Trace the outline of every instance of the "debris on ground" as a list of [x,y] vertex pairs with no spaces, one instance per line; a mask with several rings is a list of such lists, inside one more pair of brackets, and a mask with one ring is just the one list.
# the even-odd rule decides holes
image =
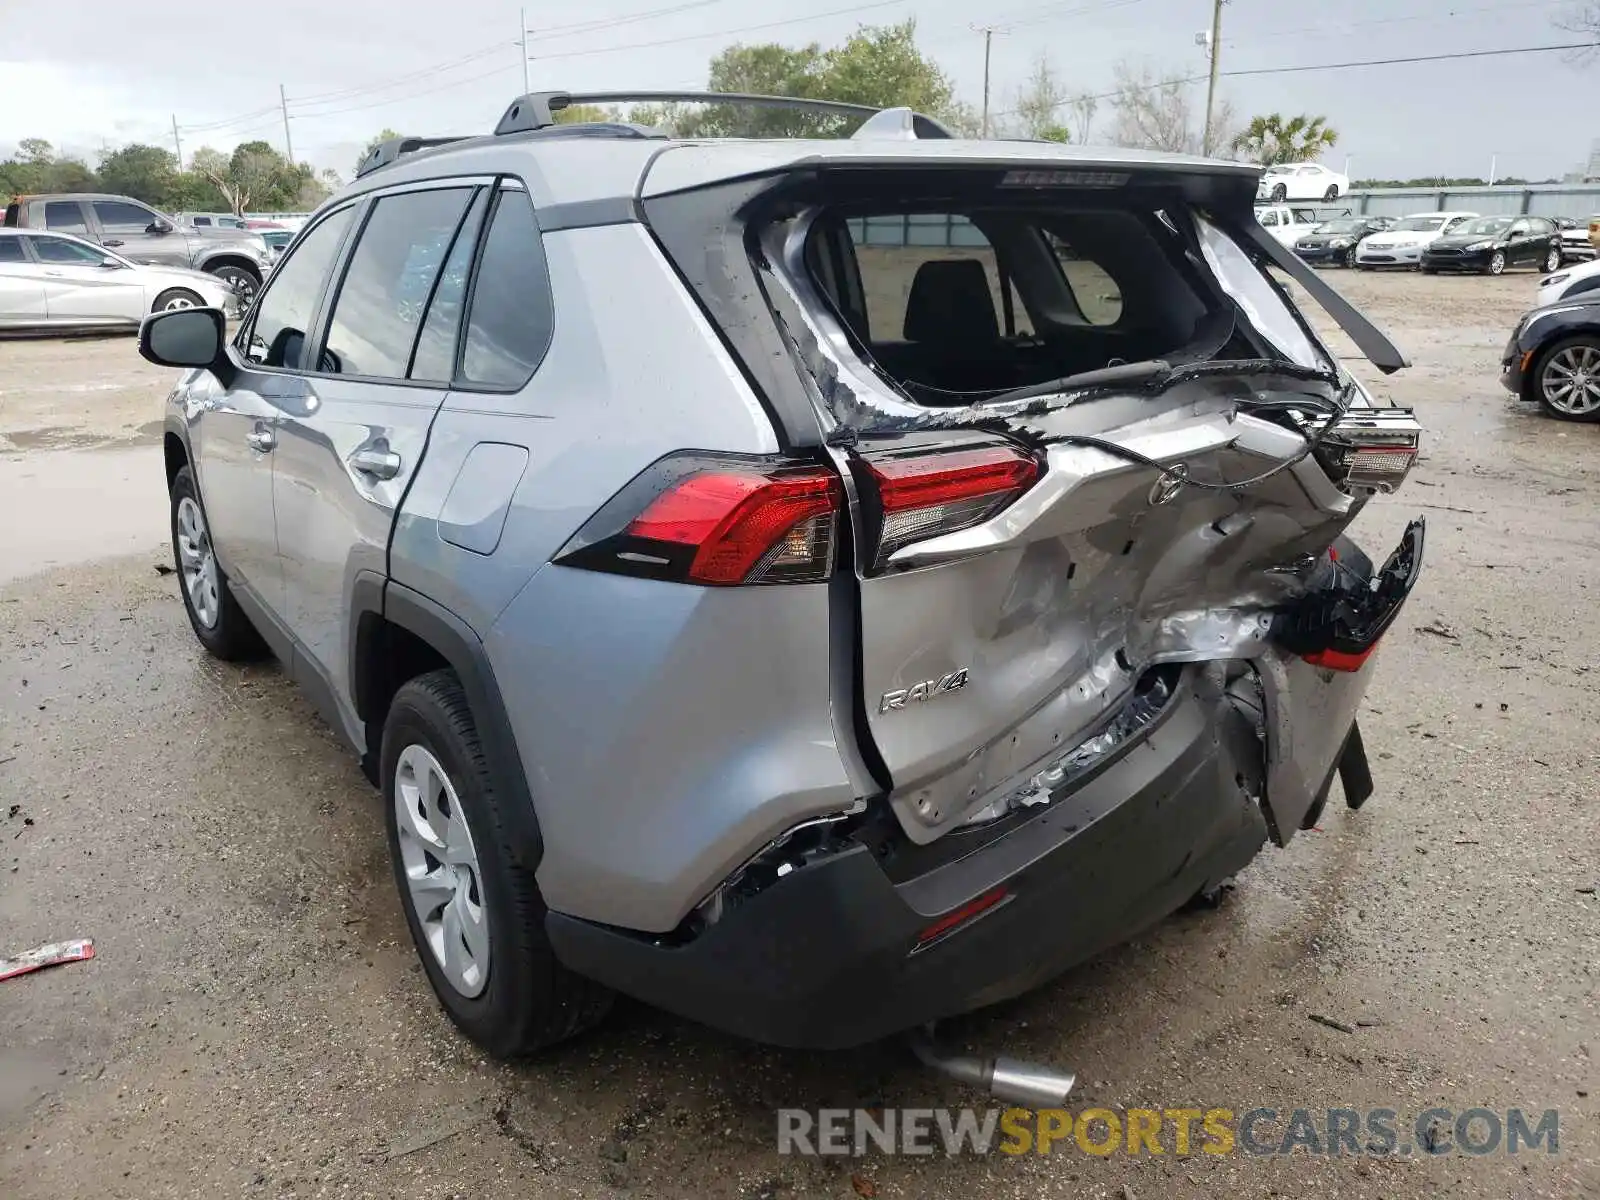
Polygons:
[[1311,1021],[1328,1028],[1347,1034],[1355,1033],[1355,1028],[1332,1018],[1311,1012],[1308,1016]]
[[161,576],[167,576],[175,573],[175,568],[169,564],[163,563],[157,563],[153,565],[156,573]]
[[1425,625],[1416,627],[1416,632],[1439,637],[1453,641],[1459,641],[1459,636],[1452,627],[1441,621],[1436,620]]
[[68,941],[44,944],[13,957],[0,959],[0,982],[56,965],[87,960],[94,957],[92,939],[77,939]]

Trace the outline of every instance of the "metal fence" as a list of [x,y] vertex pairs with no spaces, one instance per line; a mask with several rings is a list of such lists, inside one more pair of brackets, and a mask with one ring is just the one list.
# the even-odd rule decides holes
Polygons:
[[1528,215],[1570,218],[1584,222],[1600,211],[1600,184],[1566,184],[1521,185],[1448,188],[1396,188],[1353,190],[1345,197],[1359,213],[1396,217],[1416,213],[1438,211],[1464,211],[1493,216]]

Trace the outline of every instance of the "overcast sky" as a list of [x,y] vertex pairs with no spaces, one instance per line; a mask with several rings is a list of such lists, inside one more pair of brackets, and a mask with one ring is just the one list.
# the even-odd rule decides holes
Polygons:
[[[279,84],[286,90],[295,155],[348,176],[360,146],[385,125],[414,135],[486,132],[521,88],[518,6],[501,0],[298,0],[237,4],[89,4],[68,22],[38,0],[0,0],[0,155],[24,137],[43,137],[94,162],[103,148],[138,140],[171,146],[174,114],[185,153],[259,136],[283,148]],[[1195,34],[1210,24],[1210,0],[996,0],[982,4],[937,0],[591,0],[583,5],[536,3],[527,8],[533,88],[701,88],[710,56],[736,41],[836,44],[860,24],[918,18],[920,44],[950,72],[961,98],[977,106],[982,88],[983,38],[969,27],[978,19],[1000,27],[993,41],[993,108],[1008,109],[1040,51],[1074,87],[1109,89],[1115,61],[1127,57],[1194,74],[1205,68]],[[1501,175],[1558,176],[1583,164],[1600,132],[1600,59],[1577,65],[1568,54],[1545,54],[1228,79],[1221,86],[1241,116],[1269,111],[1325,113],[1342,137],[1325,161],[1356,176],[1484,175],[1496,154]],[[1224,8],[1223,71],[1537,45],[1576,40],[1552,22],[1573,0],[1344,0],[1338,5],[1229,0]]]

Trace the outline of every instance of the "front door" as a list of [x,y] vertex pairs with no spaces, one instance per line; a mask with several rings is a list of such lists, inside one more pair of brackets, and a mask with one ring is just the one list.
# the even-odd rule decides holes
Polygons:
[[93,200],[90,205],[99,229],[101,243],[138,262],[184,267],[191,265],[186,237],[168,218],[140,204],[123,200]]
[[[274,491],[283,592],[281,614],[309,661],[296,667],[321,676],[308,682],[331,691],[349,730],[355,729],[348,674],[351,597],[358,577],[387,577],[390,533],[397,508],[422,457],[431,423],[449,388],[454,355],[429,355],[433,328],[424,329],[424,316],[437,311],[451,327],[446,339],[453,348],[457,307],[447,305],[456,281],[462,290],[485,189],[462,183],[439,183],[384,196],[371,204],[347,258],[337,293],[320,319],[316,370],[306,375],[307,392],[298,406],[285,409],[276,457]],[[462,232],[470,209],[472,230]]]
[[145,289],[136,272],[121,264],[108,265],[107,255],[85,243],[42,234],[29,236],[44,291],[46,310],[51,322],[57,324],[80,322],[87,324],[139,322],[145,314]]
[[24,252],[23,241],[20,237],[0,236],[0,327],[22,328],[43,325],[47,319],[44,289],[40,267],[28,259]]

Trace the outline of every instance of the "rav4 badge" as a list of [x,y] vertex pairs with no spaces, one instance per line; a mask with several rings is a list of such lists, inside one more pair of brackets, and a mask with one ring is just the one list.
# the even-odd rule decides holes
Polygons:
[[907,689],[899,689],[886,692],[880,700],[880,713],[903,709],[910,703],[923,702],[958,691],[968,683],[968,668],[963,668],[938,678],[920,682]]

